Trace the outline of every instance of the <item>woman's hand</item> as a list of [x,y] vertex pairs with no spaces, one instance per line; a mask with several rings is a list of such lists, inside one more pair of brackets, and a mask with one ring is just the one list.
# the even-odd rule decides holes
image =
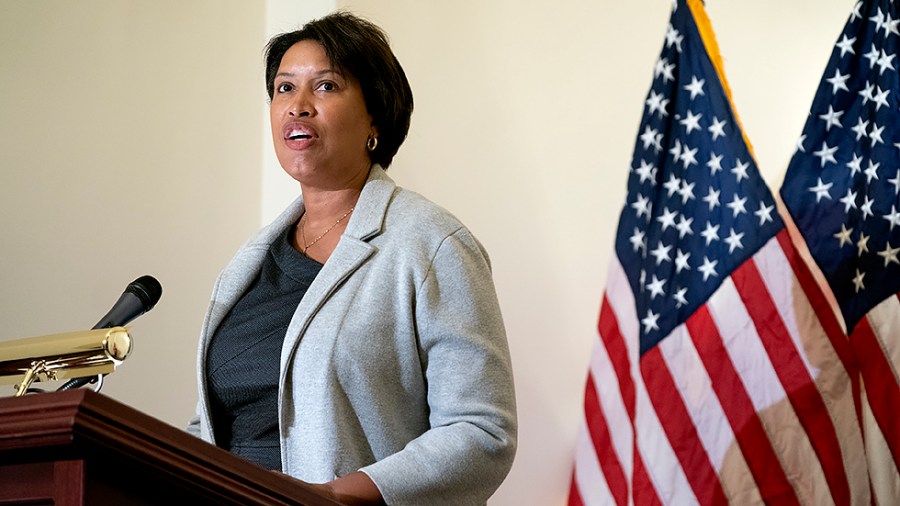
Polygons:
[[327,483],[317,484],[302,482],[323,496],[349,506],[381,506],[385,504],[380,492],[370,478],[364,472],[354,472]]

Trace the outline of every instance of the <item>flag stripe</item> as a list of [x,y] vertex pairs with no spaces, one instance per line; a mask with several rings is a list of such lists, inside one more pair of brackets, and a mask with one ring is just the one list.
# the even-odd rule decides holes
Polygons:
[[591,441],[586,421],[582,420],[579,432],[578,443],[576,447],[575,466],[573,478],[579,484],[577,497],[570,496],[570,504],[612,504],[613,500],[606,480],[601,472],[597,458],[597,449]]
[[853,345],[863,364],[862,373],[867,398],[873,414],[896,464],[900,455],[900,429],[897,422],[897,410],[900,405],[900,391],[890,365],[881,346],[870,325],[868,318],[862,318],[851,335]]
[[596,389],[593,375],[589,373],[586,387],[585,402],[586,421],[589,433],[595,450],[599,464],[616,504],[621,505],[627,505],[628,489],[626,476],[616,455],[605,418],[602,411]]
[[572,472],[573,473],[570,485],[568,500],[568,506],[584,506],[584,502],[583,502],[579,493],[579,489],[577,477],[577,470]]
[[773,449],[763,426],[736,370],[722,342],[708,309],[704,306],[688,319],[687,328],[710,376],[717,379],[712,383],[720,402],[725,408],[726,414],[749,467],[760,490],[761,497],[767,502],[777,501],[782,504],[799,504],[799,500],[783,471],[782,466]]
[[648,394],[656,412],[666,414],[659,419],[662,425],[695,495],[701,504],[727,504],[725,495],[708,455],[701,444],[696,428],[692,422],[661,353],[657,346],[642,355],[640,367],[643,380],[647,386]]
[[778,311],[775,307],[759,272],[753,262],[747,262],[731,274],[735,285],[753,321],[762,342],[791,403],[794,407],[824,470],[827,483],[836,504],[848,504],[850,500],[849,486],[841,457],[841,450],[836,431],[820,393],[809,374],[805,364],[793,342],[787,339],[789,333]]

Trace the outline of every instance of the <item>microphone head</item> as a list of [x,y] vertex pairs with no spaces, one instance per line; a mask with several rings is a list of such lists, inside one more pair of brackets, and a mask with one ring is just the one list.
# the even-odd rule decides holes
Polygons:
[[143,306],[144,312],[148,311],[154,307],[161,297],[162,293],[162,287],[158,280],[152,276],[145,275],[138,278],[128,285],[124,292],[133,294],[140,299]]

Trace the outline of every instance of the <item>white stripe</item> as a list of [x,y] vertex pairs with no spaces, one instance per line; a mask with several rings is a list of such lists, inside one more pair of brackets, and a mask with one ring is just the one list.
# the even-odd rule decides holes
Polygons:
[[583,504],[587,506],[615,504],[613,498],[602,473],[596,455],[596,451],[591,438],[584,417],[582,419],[576,443],[575,464],[575,479]]
[[614,450],[626,476],[632,476],[633,464],[633,433],[632,424],[622,398],[618,380],[607,352],[598,338],[591,356],[590,368],[598,394],[600,407],[607,424]]
[[773,238],[753,259],[793,340],[822,396],[836,431],[842,455],[844,472],[846,473],[852,498],[870,497],[866,467],[861,464],[866,460],[862,436],[856,414],[849,375],[841,362],[792,269],[786,271],[780,267],[790,265],[777,238]]
[[900,371],[900,339],[897,334],[900,329],[900,301],[897,296],[892,295],[872,309],[868,315],[869,321],[891,366],[895,382],[898,381],[898,371]]
[[876,421],[863,387],[862,392],[862,414],[866,435],[865,439],[866,455],[870,477],[876,503],[881,506],[895,506],[900,495],[900,474],[894,462],[893,456]]
[[790,402],[756,331],[755,326],[745,307],[730,276],[708,301],[710,312],[720,332],[728,353],[755,408],[777,455],[801,502],[807,504],[825,505],[833,503],[821,466],[808,438]]
[[607,290],[609,303],[618,320],[620,330],[629,349],[629,357],[633,360],[631,369],[637,395],[635,428],[638,448],[648,474],[663,504],[696,504],[697,500],[678,461],[661,425],[647,393],[637,363],[639,344],[639,324],[635,308],[634,297],[624,271],[614,256],[607,281]]

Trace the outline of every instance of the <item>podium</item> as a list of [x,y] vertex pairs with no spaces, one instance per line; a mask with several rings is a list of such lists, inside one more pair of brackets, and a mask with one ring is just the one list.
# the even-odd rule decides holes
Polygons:
[[19,397],[0,398],[0,505],[51,505],[64,506],[87,505],[284,505],[339,506],[337,502],[324,497],[302,482],[264,469],[101,394],[85,389],[36,394]]

